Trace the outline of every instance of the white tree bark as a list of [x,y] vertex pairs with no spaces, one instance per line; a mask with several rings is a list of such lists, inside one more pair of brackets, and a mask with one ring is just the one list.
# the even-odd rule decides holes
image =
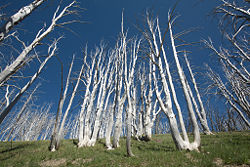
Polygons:
[[[177,99],[177,97],[174,85],[173,84],[172,76],[170,70],[169,63],[168,63],[164,47],[163,45],[161,48],[165,64],[166,68],[166,70],[168,77],[169,83],[171,90],[173,98],[174,104],[178,113],[180,125],[181,129],[183,134],[184,140],[188,142],[189,141],[186,130],[182,114],[181,109],[181,108]],[[159,28],[159,22],[157,18],[157,28],[159,36],[159,40],[162,45],[163,43],[163,42],[161,38],[162,34],[161,36],[160,26]],[[155,44],[155,48],[157,49],[157,47]],[[159,50],[158,53],[159,55]]]
[[[197,114],[203,128],[204,133],[208,135],[212,134],[212,133],[209,128],[207,121],[207,118],[204,106],[203,107],[203,103],[201,99],[199,91],[197,86],[196,81],[193,74],[190,64],[187,57],[186,53],[185,52],[184,56],[189,72],[195,89],[196,95],[197,96],[200,107],[200,111],[199,113],[198,107],[195,107],[196,109]],[[191,89],[189,87],[191,98],[195,99],[193,98],[195,97],[193,97]],[[194,103],[196,103],[195,100],[194,101],[193,99]],[[196,106],[198,105],[194,104]]]
[[7,136],[6,141],[9,141],[12,134],[21,118],[26,109],[28,104],[32,98],[33,95],[39,86],[38,84],[33,91],[32,91],[27,99],[23,105],[18,115],[17,116],[17,117],[14,124],[13,125],[13,126],[10,132],[9,133],[8,138]]
[[112,150],[113,148],[112,149],[111,138],[112,129],[114,121],[113,119],[114,115],[113,109],[114,110],[113,108],[114,108],[114,103],[113,102],[113,107],[110,107],[109,108],[109,117],[108,117],[106,130],[105,137],[105,144],[107,148],[107,150]]
[[[74,59],[74,55],[72,59],[72,60],[67,77],[67,78],[65,86],[64,93],[59,95],[61,96],[60,97],[58,106],[56,119],[55,124],[54,131],[51,138],[51,141],[49,149],[53,152],[59,149],[60,143],[60,136],[58,130],[58,129],[60,125],[62,113],[63,108],[67,93],[70,79],[71,73],[73,67]],[[61,75],[62,80],[61,81],[61,94],[63,90],[63,69]]]
[[[162,75],[161,77],[161,81],[163,85],[166,98],[166,102],[164,103],[162,99],[161,94],[159,91],[156,74],[155,73],[155,66],[153,63],[153,74],[155,90],[157,99],[158,99],[160,106],[162,110],[167,116],[169,120],[172,137],[174,141],[177,148],[177,149],[181,150],[182,149],[187,149],[188,145],[188,142],[185,142],[182,138],[178,129],[178,125],[176,120],[175,115],[172,109],[172,103],[170,95],[170,91],[169,91],[167,83],[164,77]],[[158,66],[159,71],[161,71],[158,73],[162,73],[162,66]],[[154,58],[153,59],[154,61]]]
[[[186,130],[182,114],[180,105],[179,104],[176,93],[171,74],[169,64],[167,60],[165,51],[161,37],[162,35],[160,30],[158,18],[156,20],[156,30],[152,29],[154,28],[154,24],[152,20],[148,19],[150,18],[148,16],[147,21],[152,36],[153,44],[151,42],[151,48],[154,49],[155,58],[156,57],[160,56],[161,50],[162,52],[162,53],[164,61],[167,74],[170,87],[172,93],[173,99],[176,109],[178,113],[180,125],[184,138],[184,140],[188,142],[189,141]],[[159,51],[156,38],[157,35],[155,31],[158,31],[158,35],[160,44],[161,44],[160,49]],[[159,65],[161,65],[161,59],[160,61],[159,59],[160,63]],[[163,77],[165,78],[166,77],[162,76]],[[166,90],[165,91],[166,93]]]
[[[62,139],[64,134],[62,134],[63,132],[65,122],[68,115],[69,111],[71,108],[75,95],[77,91],[77,89],[79,85],[82,74],[84,69],[84,65],[82,65],[81,69],[78,76],[76,84],[72,93],[71,96],[69,103],[63,117],[60,127],[58,134],[59,138],[60,141],[61,137]],[[73,64],[72,65],[73,67]]]
[[115,148],[120,147],[119,142],[120,137],[122,130],[122,117],[123,109],[123,105],[126,99],[126,97],[125,93],[121,96],[123,97],[118,97],[117,104],[117,112],[115,116],[114,132],[113,141],[113,147]]
[[[156,111],[157,105],[158,103],[156,99],[153,103],[153,91],[154,93],[152,82],[152,65],[153,64],[149,63],[149,67],[148,82],[148,94],[146,94],[147,91],[144,87],[143,90],[143,94],[145,101],[145,113],[144,120],[145,136],[143,136],[143,139],[147,141],[151,140],[152,136],[152,128],[154,124],[156,117],[160,111],[161,110]],[[146,78],[142,79],[140,80],[145,80]]]
[[[182,149],[187,150],[197,150],[200,145],[200,139],[198,125],[194,113],[192,109],[192,105],[187,89],[183,89],[184,93],[187,98],[187,103],[189,107],[190,113],[194,127],[194,142],[190,143],[186,135],[183,139],[179,131],[177,121],[174,114],[172,106],[172,101],[169,87],[167,81],[165,71],[163,68],[163,63],[162,59],[164,59],[164,67],[169,68],[168,65],[164,49],[163,47],[164,43],[161,39],[161,37],[159,37],[159,42],[157,40],[155,30],[161,36],[159,25],[156,26],[154,31],[154,25],[152,20],[150,20],[148,16],[147,22],[148,21],[149,30],[150,34],[147,32],[144,34],[148,42],[150,49],[150,54],[148,55],[151,61],[153,67],[152,71],[154,80],[154,84],[156,96],[162,111],[166,114],[169,120],[171,132],[174,141],[177,149],[182,150]],[[172,22],[169,17],[169,26],[170,38],[172,43],[172,47],[174,52],[174,55],[178,69],[180,75],[179,76],[182,81],[185,81],[183,72],[180,66],[179,62],[176,58],[177,54],[175,47],[171,28]],[[169,83],[171,81],[170,86],[173,96],[176,97],[172,79],[171,78],[170,70],[168,69],[166,70]],[[165,98],[163,101],[161,92],[159,90],[158,84],[157,74],[160,76],[160,80]],[[177,109],[180,119],[182,116],[181,111]],[[183,125],[182,130],[185,134],[185,128]],[[156,74],[156,66],[159,72]],[[186,88],[185,82],[182,87]],[[174,98],[177,103],[177,98]],[[160,48],[158,44],[160,42]],[[170,81],[169,79],[170,75]],[[164,38],[165,40],[165,35]],[[161,55],[162,52],[162,57]],[[178,109],[178,104],[177,107]],[[181,118],[180,121],[181,123]]]
[[36,8],[42,4],[45,0],[35,0],[30,4],[28,5],[23,7],[16,13],[10,17],[2,27],[0,27],[0,43],[5,39],[11,29],[20,22],[32,13]]
[[[20,140],[25,141],[37,140],[41,140],[51,132],[51,129],[53,125],[53,117],[49,112],[51,108],[51,105],[44,105],[42,106],[38,106],[30,107],[30,106],[26,108],[25,112],[22,113],[18,122],[15,121],[16,126],[12,132],[11,139],[11,140],[20,141]],[[8,136],[4,139],[7,140]]]
[[15,90],[13,89],[9,92],[7,93],[7,89],[9,91],[9,84],[8,86],[7,84],[6,89],[5,97],[1,99],[0,104],[1,102],[0,107],[0,115],[3,110],[3,108],[4,108],[9,105],[9,100],[12,96],[13,95]]
[[38,108],[35,112],[33,111],[29,111],[27,114],[28,120],[23,125],[26,130],[24,134],[22,134],[21,139],[25,141],[37,141],[42,134],[43,133],[49,133],[45,131],[44,130],[48,127],[46,126],[50,126],[50,128],[52,124],[49,125],[48,122],[51,118],[49,112],[51,108],[51,105],[47,105],[49,106],[42,106],[39,110]]
[[[91,55],[95,57],[94,58],[95,64],[94,62],[90,65],[92,66],[89,72],[89,75],[87,81],[87,87],[85,95],[85,98],[87,98],[87,100],[86,99],[84,99],[83,104],[81,108],[80,118],[79,139],[78,147],[89,146],[91,132],[90,131],[90,121],[91,111],[93,110],[93,106],[96,95],[97,90],[101,80],[100,70],[99,72],[101,57],[103,53],[103,47],[101,47],[99,51],[98,47],[95,53],[94,54],[96,55]],[[93,78],[93,88],[91,92],[89,91],[92,81]],[[87,103],[87,101],[88,101],[87,110],[86,108],[85,119],[84,116],[85,106]],[[92,79],[92,74],[94,71],[94,75]]]
[[222,81],[222,80],[219,76],[214,73],[212,69],[208,67],[209,70],[208,75],[210,78],[214,83],[219,90],[221,94],[222,94],[229,103],[235,110],[240,116],[247,126],[250,127],[250,124],[248,120],[243,113],[236,104],[238,104],[232,99],[234,99],[233,95],[230,92]]
[[[126,52],[124,52],[127,46],[126,45],[126,36],[123,36],[117,44],[116,53],[116,74],[115,83],[116,81],[115,92],[115,105],[114,110],[118,110],[117,111],[115,115],[114,135],[113,140],[113,147],[115,148],[119,147],[119,140],[122,130],[122,120],[123,106],[126,99],[126,93],[122,93],[123,85],[123,74],[124,68],[123,70],[124,65],[123,61],[124,61],[123,57]],[[123,26],[122,24],[122,28],[123,30]]]
[[86,107],[87,104],[89,100],[90,92],[90,87],[92,82],[92,78],[94,70],[94,68],[96,60],[96,55],[93,57],[91,62],[92,66],[89,66],[87,62],[86,63],[87,55],[87,51],[85,51],[86,56],[85,56],[84,60],[84,64],[87,66],[88,70],[85,77],[86,77],[86,88],[83,102],[81,106],[81,110],[79,116],[79,131],[78,138],[79,140],[78,147],[82,147],[82,143],[81,145],[80,141],[82,142],[83,140],[84,125],[83,127],[84,120],[84,114]]
[[[172,137],[174,141],[176,146],[178,150],[184,149],[186,148],[188,143],[183,140],[178,129],[178,125],[174,114],[172,108],[172,102],[170,92],[165,76],[161,61],[161,57],[159,56],[159,52],[156,52],[159,50],[155,50],[157,42],[156,43],[156,38],[152,37],[151,39],[150,34],[145,34],[147,40],[150,46],[150,52],[151,52],[149,56],[150,60],[153,63],[149,64],[152,65],[152,71],[156,96],[160,106],[162,110],[167,116],[169,120]],[[161,85],[162,83],[163,91],[165,96],[165,100],[163,102],[162,98],[158,85],[158,80],[156,76],[156,66],[159,71],[160,79]],[[150,18],[147,19],[150,32],[150,33],[155,32],[151,30],[153,30],[153,26],[152,21],[148,19]],[[153,46],[152,42],[153,43],[155,44]],[[158,59],[158,63],[156,62]]]
[[[148,93],[146,96],[146,88],[144,88],[144,83],[142,83],[141,88],[142,86],[141,90],[143,94],[143,96],[145,100],[145,111],[144,120],[145,136],[146,140],[151,140],[152,136],[152,127],[151,125],[153,124],[151,119],[152,103],[153,92],[152,85],[152,66],[149,66],[150,70],[148,76]],[[141,77],[141,82],[145,82],[146,78]]]
[[[106,70],[104,74],[102,73],[99,75],[104,75],[103,79],[102,77],[101,86],[99,92],[98,100],[97,105],[97,109],[96,117],[94,125],[94,129],[92,134],[91,139],[89,143],[90,146],[94,146],[96,142],[97,138],[98,132],[100,129],[101,122],[100,117],[104,109],[105,112],[105,108],[104,107],[107,107],[108,101],[109,103],[109,98],[112,92],[113,92],[111,88],[113,81],[113,76],[112,78],[113,72],[113,71],[114,70],[110,69],[112,64],[111,64],[113,60],[112,57],[109,57],[108,65],[107,66]],[[104,106],[104,101],[106,97],[106,105]],[[109,77],[109,81],[108,79]]]
[[[145,96],[147,89],[146,85],[145,87],[146,79],[146,68],[144,64],[142,69],[142,71],[140,67],[139,70],[139,74],[138,78],[139,76],[140,86],[140,101],[139,99],[140,103],[139,103],[140,105],[138,115],[138,121],[137,136],[138,138],[136,139],[141,140],[143,137],[144,132],[145,134],[145,118],[146,120],[145,113]],[[149,83],[151,82],[147,82]],[[148,85],[150,84],[146,84]]]
[[191,145],[192,148],[193,146],[193,149],[198,149],[198,148],[200,145],[200,136],[198,124],[195,115],[193,108],[191,99],[188,92],[188,87],[185,81],[185,76],[184,72],[181,67],[177,53],[176,48],[172,31],[172,23],[170,13],[169,16],[169,22],[168,27],[169,25],[169,30],[172,47],[175,60],[178,71],[179,76],[182,86],[182,87],[184,94],[188,107],[188,109],[190,116],[193,127],[194,138],[194,142]]
[[[60,5],[56,10],[52,19],[52,22],[49,27],[45,30],[43,28],[37,33],[36,38],[32,41],[30,45],[25,47],[19,56],[9,65],[8,64],[2,72],[1,70],[0,77],[0,86],[1,86],[14,74],[23,66],[26,64],[28,57],[29,53],[38,45],[40,41],[53,31],[54,27],[58,25],[64,24],[66,23],[58,23],[59,20],[64,16],[70,13],[70,7],[72,7],[75,3],[75,1],[73,1],[73,2],[64,8],[63,9],[60,13],[58,13],[59,11]],[[38,0],[36,1],[39,2]]]
[[211,79],[213,85],[210,85],[210,88],[215,88],[215,93],[223,96],[226,100],[228,105],[232,108],[239,114],[241,118],[249,128],[250,109],[249,100],[249,84],[250,80],[249,65],[250,56],[249,55],[249,42],[248,38],[249,26],[249,15],[250,17],[249,2],[247,1],[242,1],[239,3],[233,0],[232,1],[220,0],[222,3],[215,8],[215,13],[220,17],[219,28],[223,30],[223,34],[231,45],[227,48],[221,47],[218,49],[215,48],[211,39],[208,41],[204,40],[205,45],[215,53],[219,59],[222,65],[223,77],[221,77],[209,68],[209,74],[208,74]]
[[[131,143],[132,125],[132,116],[133,110],[132,97],[130,96],[133,96],[135,89],[132,90],[132,84],[134,84],[134,76],[135,70],[138,54],[140,48],[141,40],[133,40],[131,46],[130,50],[127,54],[126,51],[127,50],[124,50],[125,54],[124,65],[124,69],[125,89],[127,100],[127,140],[126,138],[127,154],[129,156],[134,156],[131,149]],[[129,65],[128,64],[128,55],[130,55],[130,59],[131,61]]]
[[49,53],[47,54],[49,54],[47,58],[42,62],[38,70],[32,77],[30,80],[20,91],[14,98],[10,103],[4,110],[1,114],[0,117],[0,124],[2,123],[5,118],[9,113],[14,106],[25,92],[33,83],[37,78],[42,71],[48,60],[53,56],[54,56],[55,52],[57,48],[57,44],[58,40],[55,40],[53,44],[49,47],[48,51]]

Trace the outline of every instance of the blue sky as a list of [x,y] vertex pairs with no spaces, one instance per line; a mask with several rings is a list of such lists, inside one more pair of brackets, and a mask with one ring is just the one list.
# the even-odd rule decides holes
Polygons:
[[[82,11],[80,19],[89,22],[88,24],[79,24],[69,25],[70,29],[77,33],[77,35],[59,28],[45,40],[46,42],[60,35],[64,35],[64,39],[60,43],[58,53],[58,55],[64,63],[64,73],[67,73],[69,64],[71,60],[72,54],[76,54],[77,60],[79,60],[74,68],[74,71],[79,71],[81,67],[79,67],[81,56],[81,49],[88,44],[88,48],[90,49],[99,44],[102,39],[111,47],[115,44],[117,36],[120,31],[121,14],[124,9],[124,19],[125,29],[128,29],[129,34],[133,35],[136,34],[140,37],[140,33],[136,30],[135,25],[142,20],[142,15],[144,15],[146,10],[152,10],[155,16],[159,16],[160,22],[163,29],[166,25],[167,21],[167,16],[169,9],[175,5],[176,0],[81,0],[79,5],[87,10],[83,12]],[[176,9],[176,13],[179,17],[174,28],[176,33],[189,28],[198,28],[198,30],[191,33],[184,38],[191,42],[198,42],[202,39],[206,39],[210,37],[218,44],[221,39],[216,18],[210,15],[214,7],[218,4],[218,0],[180,0]],[[58,3],[56,0],[48,0],[33,13],[20,24],[16,27],[20,32],[20,38],[23,39],[29,43],[38,31],[46,21],[48,25],[55,9]],[[55,108],[59,99],[60,85],[60,65],[55,58],[48,63],[46,70],[41,75],[42,80],[40,80],[43,84],[38,95],[40,103],[49,102],[53,102]],[[188,49],[193,52],[190,58],[192,60],[191,64],[198,67],[195,69],[203,68],[204,63],[210,64],[214,62],[210,56],[209,58],[210,51],[203,48],[204,46],[200,44],[197,45]],[[18,0],[13,0],[9,1],[5,0],[1,0],[0,5],[9,4],[5,12],[9,15],[12,14],[21,7],[33,1],[31,0],[22,1]],[[63,4],[68,4],[70,0],[63,0]],[[40,49],[40,53],[46,53],[46,50]],[[33,74],[33,69],[29,69],[30,74]]]

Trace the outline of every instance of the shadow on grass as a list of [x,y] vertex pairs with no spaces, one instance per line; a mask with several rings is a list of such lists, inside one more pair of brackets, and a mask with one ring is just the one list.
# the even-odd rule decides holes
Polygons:
[[0,158],[1,163],[2,162],[6,160],[10,159],[16,155],[16,154],[3,158]]
[[13,151],[28,147],[32,146],[32,144],[23,144],[13,147],[12,145],[11,148],[7,148],[6,150],[0,151],[0,154],[3,154],[4,153]]
[[105,153],[113,157],[127,157],[127,154],[124,152],[119,151],[115,150],[106,150]]
[[78,144],[78,139],[72,139],[72,141],[73,145],[77,146]]
[[20,144],[16,146],[10,146],[10,148],[6,148],[5,150],[0,151],[0,154],[4,155],[4,154],[8,155],[6,154],[10,154],[9,156],[5,157],[1,157],[0,160],[1,161],[7,160],[14,157],[16,155],[17,155],[19,150],[25,148],[30,147],[34,144],[23,143],[25,144]]
[[137,146],[138,150],[145,151],[157,151],[155,152],[161,151],[168,152],[172,152],[176,151],[176,149],[172,147],[168,146]]
[[104,140],[100,140],[100,138],[97,142],[102,145],[104,145],[102,146],[106,148],[106,144]]
[[166,152],[172,152],[176,151],[176,148],[169,144],[162,144],[160,141],[160,143],[157,141],[151,141],[145,144],[145,142],[143,142],[137,145],[138,150],[145,151],[152,151],[159,152],[157,151]]

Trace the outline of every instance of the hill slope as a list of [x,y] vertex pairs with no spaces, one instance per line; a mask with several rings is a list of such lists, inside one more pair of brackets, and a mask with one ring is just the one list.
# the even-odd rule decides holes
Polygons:
[[183,151],[177,151],[172,140],[171,135],[158,135],[154,136],[152,141],[148,142],[137,141],[133,140],[132,145],[133,153],[137,156],[130,158],[126,157],[125,142],[124,138],[121,141],[121,148],[114,150],[106,151],[104,144],[104,140],[100,140],[95,147],[83,148],[78,149],[75,144],[76,140],[65,140],[63,141],[59,151],[52,153],[48,151],[49,141],[16,142],[0,142],[0,167],[7,167],[39,166],[43,167],[52,166],[56,167],[63,166],[98,166],[96,167],[111,166],[151,166],[149,167],[158,166],[219,166],[250,166],[250,132],[235,132],[233,133],[220,133],[210,136],[202,136],[202,145],[200,153]]

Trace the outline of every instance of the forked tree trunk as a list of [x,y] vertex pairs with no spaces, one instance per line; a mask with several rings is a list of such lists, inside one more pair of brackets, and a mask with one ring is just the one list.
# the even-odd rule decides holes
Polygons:
[[[126,140],[127,154],[129,157],[134,156],[132,152],[131,145],[132,126],[132,112],[133,114],[132,96],[135,90],[136,89],[132,89],[132,84],[134,84],[134,73],[137,60],[137,55],[139,51],[140,45],[140,39],[138,42],[135,40],[133,40],[131,45],[130,52],[126,53],[126,48],[124,48],[124,73],[125,87],[125,91],[127,99],[127,135]],[[130,60],[131,62],[129,63],[127,55],[130,55]]]
[[[55,149],[58,150],[60,145],[61,140],[64,136],[64,127],[68,113],[70,109],[72,104],[78,87],[80,80],[82,74],[84,69],[84,64],[81,68],[81,69],[78,76],[76,84],[72,93],[71,96],[69,103],[65,112],[62,120],[60,126],[56,139],[55,145]],[[73,66],[74,57],[71,64],[69,75],[68,73],[67,85],[68,83],[69,85],[69,79],[71,71],[71,69]]]
[[[206,116],[206,113],[204,108],[203,103],[201,99],[200,94],[198,90],[198,89],[195,78],[194,77],[191,67],[186,54],[184,54],[184,56],[187,66],[189,70],[190,75],[194,86],[195,90],[198,100],[198,101],[200,105],[200,116],[198,117],[200,120],[201,124],[203,128],[204,133],[208,135],[212,134],[212,133],[209,128]],[[195,110],[197,111],[197,114],[199,114],[199,111]],[[190,93],[191,97],[194,97],[191,95]],[[190,87],[189,90],[191,91]]]
[[200,136],[198,124],[195,115],[193,108],[191,99],[188,92],[188,87],[185,81],[185,76],[184,72],[181,67],[177,53],[176,48],[172,31],[172,24],[171,19],[169,14],[169,30],[172,47],[175,60],[178,71],[179,76],[182,86],[182,87],[187,104],[189,113],[193,127],[194,138],[194,142],[190,144],[193,149],[198,149],[198,148],[200,145]]
[[[173,101],[177,111],[179,118],[180,125],[184,139],[185,141],[189,142],[188,136],[186,130],[183,117],[182,114],[181,108],[177,99],[177,94],[176,96],[175,88],[173,83],[172,76],[170,70],[169,63],[168,63],[165,51],[164,46],[162,46],[161,49],[163,56],[166,68],[167,75],[168,77],[169,83],[173,98]],[[157,28],[159,36],[159,40],[162,45],[163,43],[163,42],[161,38],[161,33],[159,25],[159,22],[157,18]],[[155,43],[155,47],[157,50],[157,46],[155,42],[154,45]],[[158,51],[157,53],[159,54],[160,52]]]
[[49,150],[53,152],[59,149],[60,143],[60,136],[58,130],[58,129],[60,125],[61,118],[63,107],[66,97],[68,89],[70,77],[73,66],[74,59],[74,55],[69,69],[66,82],[64,92],[62,95],[63,87],[63,66],[61,62],[61,88],[60,97],[58,105],[57,113],[56,118],[54,129],[51,139],[51,144],[50,142]]
[[[185,84],[181,85],[185,88],[183,90],[186,98],[191,117],[191,120],[194,126],[194,138],[195,138],[194,142],[190,143],[187,136],[183,139],[179,131],[177,122],[172,106],[172,100],[169,87],[168,86],[167,79],[164,68],[163,69],[163,64],[162,60],[164,57],[165,67],[167,62],[163,47],[164,43],[159,36],[160,46],[158,48],[158,42],[156,38],[155,31],[158,31],[160,37],[161,35],[160,30],[157,24],[158,28],[154,26],[154,21],[150,20],[148,15],[148,25],[150,30],[150,34],[146,33],[150,36],[146,36],[146,37],[150,46],[151,52],[149,56],[152,62],[153,70],[152,70],[156,95],[158,101],[162,111],[165,113],[169,121],[172,136],[175,143],[177,149],[182,150],[198,150],[200,143],[200,139],[198,125],[194,113],[192,109],[192,104]],[[179,76],[183,83],[184,76],[183,72],[180,67],[180,65],[176,58],[177,54],[172,36],[171,25],[169,25],[170,37],[178,70],[179,72]],[[163,96],[159,90],[158,84],[158,80],[156,76],[156,65],[159,72],[160,80],[162,87],[165,99],[163,101],[162,96]],[[171,88],[173,94],[175,94],[175,91],[171,85],[173,84],[171,79],[169,81],[169,75],[167,73],[168,78]],[[179,118],[182,117],[182,113],[178,110]],[[169,24],[172,24],[170,19],[169,17]],[[184,125],[181,129],[185,129]],[[162,58],[161,53],[163,53],[163,58]],[[160,48],[161,52],[157,49]],[[158,25],[158,19],[157,22]],[[165,35],[164,38],[165,40]]]

